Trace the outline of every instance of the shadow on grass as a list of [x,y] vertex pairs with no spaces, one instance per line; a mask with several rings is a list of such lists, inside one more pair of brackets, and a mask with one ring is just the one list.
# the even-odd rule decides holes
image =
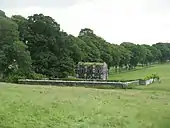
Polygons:
[[127,86],[119,85],[116,86],[115,84],[114,86],[110,85],[97,85],[89,86],[91,85],[87,86],[83,86],[86,88],[90,88],[99,89],[113,89],[111,90],[116,89],[117,89],[121,90],[119,89],[124,90],[133,90],[131,89],[136,90],[140,90],[142,89],[138,88],[138,85],[132,84]]
[[[163,87],[162,88],[161,83],[157,83],[157,82],[153,84],[152,84],[145,86],[147,85],[128,85],[128,87],[118,86],[104,85],[96,85],[90,86],[92,85],[86,86],[83,87],[87,88],[100,89],[111,89],[109,90],[113,89],[117,89],[121,90],[119,89],[126,90],[134,90],[138,91],[136,90],[140,91],[138,90],[143,91],[159,91],[170,92],[170,87]],[[82,86],[78,86],[81,87],[82,87]]]
[[95,85],[91,86],[87,86],[87,85],[83,87],[87,88],[98,89],[113,89],[111,90],[116,89],[123,89],[125,90],[128,89],[122,86],[118,86],[104,85],[97,85],[93,86]]

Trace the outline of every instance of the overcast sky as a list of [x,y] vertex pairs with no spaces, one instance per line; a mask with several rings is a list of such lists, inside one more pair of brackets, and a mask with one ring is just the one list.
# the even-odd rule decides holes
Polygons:
[[42,13],[50,16],[54,18],[60,24],[62,29],[63,29],[70,34],[77,36],[81,28],[87,27],[93,29],[96,34],[102,37],[108,41],[114,43],[120,43],[124,41],[128,42],[127,41],[135,43],[143,44],[143,43],[147,44],[151,44],[159,42],[170,42],[170,0],[35,0],[37,1],[31,0],[0,0],[0,9],[4,10],[8,16],[15,14],[19,14],[25,17],[37,13]]

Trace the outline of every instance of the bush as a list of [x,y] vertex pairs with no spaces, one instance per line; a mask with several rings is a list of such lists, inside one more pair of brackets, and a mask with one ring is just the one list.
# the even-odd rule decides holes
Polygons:
[[17,83],[18,83],[18,79],[25,79],[26,77],[22,75],[18,74],[10,74],[8,77],[4,78],[4,82]]
[[160,78],[158,75],[154,74],[153,74],[149,76],[146,76],[143,80],[155,79],[159,80]]
[[46,76],[45,76],[41,74],[33,73],[35,72],[29,73],[27,74],[20,71],[16,71],[16,72],[11,73],[3,79],[4,82],[17,83],[18,83],[18,80],[21,79],[33,79],[38,80],[47,79]]
[[48,78],[44,75],[40,74],[34,72],[34,73],[31,74],[30,79],[39,80],[46,79]]

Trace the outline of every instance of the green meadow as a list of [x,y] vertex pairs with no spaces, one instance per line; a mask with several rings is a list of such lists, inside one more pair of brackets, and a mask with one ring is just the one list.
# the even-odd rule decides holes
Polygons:
[[170,128],[170,64],[165,64],[161,65],[156,65],[152,67],[124,73],[117,74],[111,73],[109,79],[121,80],[132,79],[137,79],[142,78],[153,73],[157,73],[161,79],[161,83],[155,83],[148,86],[144,86],[138,87],[134,89],[100,89],[80,87],[62,87],[48,86],[18,85],[14,84],[0,83],[0,128]]

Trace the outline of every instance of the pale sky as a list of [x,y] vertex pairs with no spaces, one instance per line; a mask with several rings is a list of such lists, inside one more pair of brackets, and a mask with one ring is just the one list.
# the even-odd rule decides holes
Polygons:
[[60,24],[62,29],[70,34],[77,36],[81,28],[91,28],[98,35],[102,37],[106,40],[110,42],[119,44],[122,42],[131,42],[141,44],[151,44],[159,42],[170,42],[170,0],[35,0],[37,1],[31,0],[0,0],[0,9],[4,10],[8,16],[12,15],[17,14],[21,15],[25,17],[32,15],[36,13],[43,13],[44,15],[48,15],[52,17]]

